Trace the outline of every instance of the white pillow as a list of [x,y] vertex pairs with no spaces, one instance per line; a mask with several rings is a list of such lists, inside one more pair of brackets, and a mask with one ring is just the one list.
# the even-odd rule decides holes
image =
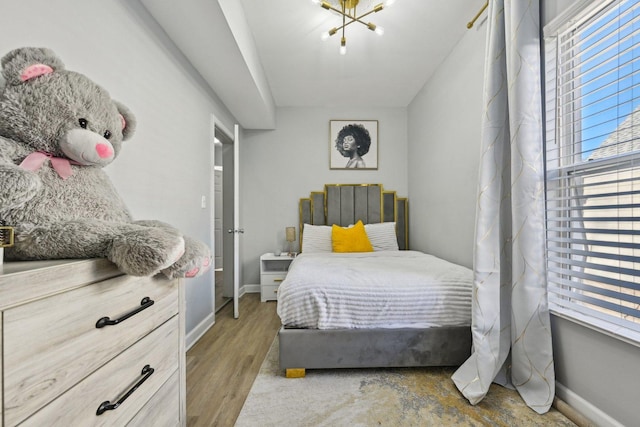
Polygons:
[[365,224],[365,230],[370,241],[373,247],[374,251],[398,251],[399,249],[396,232],[396,222],[385,222],[381,223]]
[[332,226],[317,225],[305,224],[303,225],[302,242],[302,246],[301,251],[304,253],[317,253],[332,252]]

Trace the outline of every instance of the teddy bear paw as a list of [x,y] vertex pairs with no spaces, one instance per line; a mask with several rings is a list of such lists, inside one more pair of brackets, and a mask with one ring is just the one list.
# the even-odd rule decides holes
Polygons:
[[197,277],[199,275],[207,271],[211,265],[211,261],[209,257],[200,260],[200,265],[193,268],[184,273],[184,276],[187,278]]
[[176,259],[180,260],[185,251],[185,241],[179,234],[169,233],[165,230],[154,228],[146,229],[127,233],[115,239],[108,258],[113,262],[125,273],[136,276],[150,276],[174,264]]
[[209,248],[200,242],[184,235],[185,243],[185,253],[179,260],[161,272],[170,279],[179,278],[190,278],[197,277],[205,273],[210,267],[212,263]]
[[211,261],[210,257],[197,257],[187,262],[189,263],[183,265],[179,262],[162,271],[169,279],[179,278],[192,278],[200,276],[208,271],[211,265]]

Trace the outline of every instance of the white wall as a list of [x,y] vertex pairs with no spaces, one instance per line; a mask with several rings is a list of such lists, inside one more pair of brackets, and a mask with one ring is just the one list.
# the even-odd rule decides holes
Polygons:
[[[244,131],[241,146],[241,224],[245,231],[242,237],[242,266],[244,274],[243,284],[259,284],[259,258],[262,253],[272,252],[275,246],[285,248],[284,230],[286,226],[295,226],[298,237],[298,203],[300,198],[309,197],[310,191],[323,191],[324,184],[347,183],[380,183],[388,190],[396,190],[399,196],[407,196],[407,118],[405,109],[360,108],[356,109],[340,108],[279,108],[276,112],[277,129],[270,131]],[[329,170],[329,122],[331,120],[379,120],[379,170]]]
[[[159,219],[173,224],[187,234],[209,243],[209,221],[211,209],[200,209],[200,195],[209,195],[209,153],[211,114],[215,114],[227,128],[233,128],[234,119],[205,84],[202,79],[184,59],[137,1],[69,0],[65,1],[26,0],[13,2],[3,1],[0,23],[0,55],[21,46],[41,46],[51,48],[58,54],[69,69],[83,73],[107,89],[113,97],[127,105],[138,118],[137,133],[124,147],[118,159],[106,169],[136,219]],[[187,281],[187,332],[212,313],[211,272],[203,277]]]
[[408,162],[409,179],[410,241],[414,248],[471,268],[474,231],[479,157],[483,75],[486,28],[486,23],[481,19],[464,36],[411,103],[408,110],[409,157]]

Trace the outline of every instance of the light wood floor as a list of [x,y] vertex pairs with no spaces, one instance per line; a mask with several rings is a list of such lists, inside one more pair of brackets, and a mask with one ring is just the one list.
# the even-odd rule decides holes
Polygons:
[[275,301],[260,303],[260,294],[246,294],[239,299],[240,319],[233,319],[233,304],[228,304],[216,314],[214,326],[187,352],[187,427],[214,426],[233,426],[268,350],[280,326],[280,320],[276,313],[276,305]]

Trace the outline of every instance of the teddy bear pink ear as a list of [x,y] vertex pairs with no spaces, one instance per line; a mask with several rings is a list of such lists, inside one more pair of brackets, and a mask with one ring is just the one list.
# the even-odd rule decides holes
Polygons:
[[53,73],[53,69],[49,66],[44,64],[34,64],[29,66],[23,70],[20,76],[20,80],[24,82],[31,79],[44,75]]
[[136,125],[136,121],[135,117],[127,107],[123,104],[117,101],[113,101],[118,111],[119,116],[121,121],[123,141],[130,139],[135,132]]

